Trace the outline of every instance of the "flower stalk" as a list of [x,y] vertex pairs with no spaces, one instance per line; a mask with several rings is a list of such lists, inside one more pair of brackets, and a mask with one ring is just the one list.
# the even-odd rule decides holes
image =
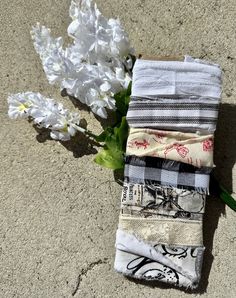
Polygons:
[[130,54],[134,53],[133,47],[131,48],[128,36],[118,20],[105,18],[98,9],[95,3],[91,0],[82,0],[78,1],[72,1],[69,11],[72,21],[68,28],[68,34],[74,41],[67,47],[63,49],[63,40],[61,37],[57,38],[52,37],[50,29],[38,24],[33,28],[31,34],[36,52],[39,54],[45,73],[50,84],[56,84],[60,86],[61,90],[66,89],[67,93],[85,104],[96,114],[103,118],[107,118],[107,113],[106,109],[115,110],[114,94],[122,90],[127,87],[131,79],[130,70],[132,67],[132,58]]

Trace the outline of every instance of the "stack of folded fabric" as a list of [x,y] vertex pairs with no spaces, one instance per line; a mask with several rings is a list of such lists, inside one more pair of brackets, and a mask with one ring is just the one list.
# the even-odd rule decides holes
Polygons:
[[221,92],[221,71],[218,65],[208,63],[204,61],[186,56],[184,61],[155,61],[138,59],[134,65],[132,91],[127,120],[130,128],[126,152],[124,182],[121,200],[121,208],[116,238],[116,254],[114,266],[115,270],[131,277],[150,280],[158,280],[180,286],[197,288],[200,278],[204,249],[202,233],[202,225],[206,196],[209,191],[209,175],[214,165],[213,160],[213,143]]

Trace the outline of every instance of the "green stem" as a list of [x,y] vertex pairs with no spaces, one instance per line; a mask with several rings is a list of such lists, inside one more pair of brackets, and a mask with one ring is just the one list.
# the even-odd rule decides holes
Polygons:
[[97,140],[98,136],[98,135],[93,134],[91,131],[87,130],[84,129],[83,133],[87,136],[96,143],[94,144],[100,147],[104,147],[104,145],[103,145]]
[[234,198],[229,194],[223,186],[219,184],[220,188],[220,196],[221,200],[233,210],[236,211],[236,202]]
[[85,136],[86,135],[93,139],[97,142],[97,139],[98,135],[93,134],[91,131],[85,130],[84,134],[85,132]]

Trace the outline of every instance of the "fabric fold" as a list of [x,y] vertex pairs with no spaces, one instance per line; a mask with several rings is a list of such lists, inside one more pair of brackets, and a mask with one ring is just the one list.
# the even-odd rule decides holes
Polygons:
[[214,167],[213,158],[214,137],[212,134],[206,135],[199,135],[195,133],[188,133],[169,131],[158,130],[152,129],[134,128],[130,128],[130,130],[127,142],[126,153],[127,155],[146,156],[150,156],[173,160],[193,165],[197,167]]
[[125,182],[145,184],[154,186],[158,185],[174,187],[187,189],[191,190],[195,190],[201,193],[209,194],[209,185],[211,168],[206,167],[198,168],[191,165],[169,160],[159,158],[149,157],[145,157],[127,156],[125,159],[125,165],[124,174]]
[[133,73],[132,96],[152,96],[155,98],[158,96],[168,96],[191,95],[201,96],[215,98],[220,98],[221,94],[221,70],[218,66],[201,63],[185,61],[157,61],[137,59],[134,66]]
[[198,132],[202,134],[209,134],[215,132],[218,113],[219,101],[214,99],[192,97],[167,99],[163,98],[154,99],[135,97],[132,95],[127,115],[127,121],[130,127],[135,128],[155,128],[163,130],[172,130],[194,132]]
[[[202,260],[204,249],[203,247],[199,252],[196,257],[192,257],[196,260],[193,265],[193,271],[196,267],[199,275],[196,279],[191,279],[182,274],[171,267],[162,264],[161,262],[155,261],[151,258],[149,258],[124,251],[125,250],[116,249],[114,268],[116,271],[132,278],[142,279],[147,280],[156,280],[170,284],[178,287],[182,287],[194,289],[197,288],[200,279],[200,275],[202,264]],[[185,266],[185,258],[179,266]]]
[[[116,236],[116,243],[115,245],[116,249],[130,253],[150,259],[153,261],[161,263],[163,265],[173,269],[193,282],[197,281],[199,279],[201,266],[199,258],[203,259],[202,258],[203,253],[205,248],[202,246],[198,247],[192,246],[188,246],[164,245],[157,242],[154,244],[149,244],[139,239],[135,236],[124,231],[118,228]],[[184,261],[186,266],[182,266]]]

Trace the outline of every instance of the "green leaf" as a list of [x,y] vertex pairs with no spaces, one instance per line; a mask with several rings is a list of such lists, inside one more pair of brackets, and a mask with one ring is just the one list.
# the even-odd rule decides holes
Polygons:
[[126,116],[128,110],[129,100],[130,102],[131,87],[131,83],[130,83],[127,89],[125,89],[119,92],[114,95],[115,103],[117,110],[118,113],[122,116]]
[[119,169],[123,169],[124,165],[123,156],[122,151],[118,150],[103,149],[97,154],[94,160],[96,163],[104,167],[109,168],[115,170]]
[[116,135],[117,143],[119,144],[119,148],[124,152],[125,152],[127,139],[128,137],[128,124],[126,120],[126,117],[122,117],[122,119],[119,127],[115,127],[114,130],[114,134]]
[[96,156],[94,160],[97,164],[114,170],[123,169],[124,165],[124,155],[126,148],[126,143],[128,136],[128,125],[125,117],[127,113],[130,99],[131,89],[131,82],[127,89],[123,90],[116,94],[114,96],[116,107],[115,117],[116,124],[112,127],[107,127],[100,135],[96,137],[96,141],[104,144],[104,149],[99,152]]
[[131,94],[132,83],[130,80],[130,82],[127,89],[126,94],[128,96],[132,95]]
[[113,132],[113,129],[111,127],[107,127],[100,135],[96,136],[95,140],[98,142],[105,142],[106,138]]
[[128,135],[128,125],[126,119],[126,117],[122,117],[121,121],[117,127],[111,128],[106,128],[108,129],[102,133],[99,137],[101,137],[100,139],[104,140],[105,146],[104,144],[104,149],[97,154],[94,160],[94,161],[100,165],[114,170],[118,169],[122,169],[124,166],[124,155],[126,147],[126,143]]
[[126,94],[124,91],[122,91],[118,93],[114,96],[116,108],[117,108],[117,112],[118,112],[122,115],[126,115],[127,111],[127,108],[126,101],[127,103]]
[[225,188],[220,184],[218,180],[215,176],[216,175],[212,175],[210,181],[210,194],[221,199],[221,200],[233,210],[236,211],[236,202],[235,200]]
[[220,197],[225,203],[227,205],[233,210],[236,211],[236,202],[234,198],[225,190],[223,186],[219,185],[220,187]]

